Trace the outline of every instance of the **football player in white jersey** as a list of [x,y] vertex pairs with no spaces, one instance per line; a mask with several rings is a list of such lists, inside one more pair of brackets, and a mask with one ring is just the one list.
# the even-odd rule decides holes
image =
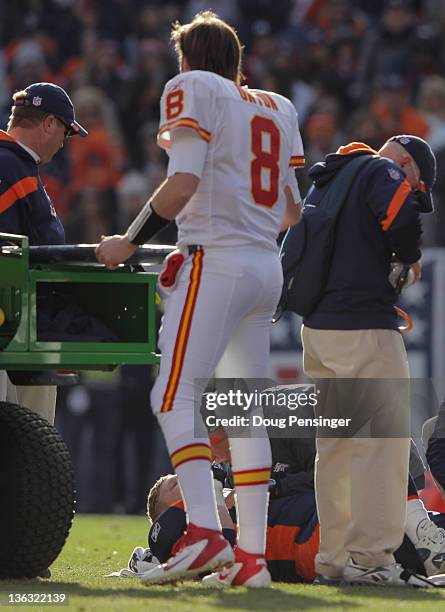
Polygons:
[[168,178],[155,192],[124,235],[105,237],[97,249],[98,260],[113,269],[173,218],[178,226],[178,251],[167,266],[167,275],[160,275],[165,284],[174,285],[167,300],[158,343],[162,354],[159,374],[151,395],[153,411],[157,414],[183,494],[189,524],[168,562],[150,571],[141,580],[146,584],[168,582],[215,570],[214,583],[222,585],[268,586],[271,579],[264,560],[266,515],[271,458],[268,436],[230,439],[234,479],[237,492],[239,531],[235,556],[221,533],[210,472],[211,454],[208,437],[197,437],[194,428],[194,402],[219,363],[218,375],[233,378],[267,378],[269,374],[270,325],[282,289],[282,273],[276,240],[280,230],[300,220],[300,198],[294,168],[305,164],[296,111],[289,100],[277,94],[240,87],[242,47],[234,29],[209,11],[198,13],[189,25],[174,24],[172,35],[182,72],[166,84],[161,101],[161,118],[158,141],[169,153]]

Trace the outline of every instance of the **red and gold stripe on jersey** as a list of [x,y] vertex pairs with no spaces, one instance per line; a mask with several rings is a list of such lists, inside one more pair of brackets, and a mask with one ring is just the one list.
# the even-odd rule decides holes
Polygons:
[[170,373],[163,399],[161,413],[169,412],[172,409],[174,400],[179,383],[182,370],[194,312],[200,284],[203,265],[204,252],[200,250],[193,255],[193,261],[189,285],[177,333],[175,346],[172,358]]
[[289,162],[289,166],[292,167],[299,168],[304,167],[305,163],[305,157],[303,156],[292,156]]
[[205,140],[206,142],[210,142],[211,138],[211,132],[205,129],[194,119],[186,117],[182,117],[164,124],[160,128],[158,134],[158,139],[162,141],[165,146],[170,146],[170,140],[164,137],[165,133],[175,128],[181,127],[193,129],[197,132],[199,136]]

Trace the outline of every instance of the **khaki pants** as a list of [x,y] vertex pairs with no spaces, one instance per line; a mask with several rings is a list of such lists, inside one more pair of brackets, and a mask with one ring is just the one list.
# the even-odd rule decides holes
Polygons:
[[[316,561],[316,572],[331,577],[341,576],[349,555],[358,563],[370,568],[395,562],[393,553],[402,542],[405,527],[408,471],[410,442],[409,438],[329,438],[318,437],[315,482],[317,505],[320,524],[320,546]],[[398,332],[390,330],[319,330],[303,327],[302,332],[304,372],[312,378],[348,378],[409,379],[409,369],[403,340]],[[396,400],[401,414],[408,415],[409,397],[408,393]]]
[[24,406],[40,415],[49,421],[49,423],[54,424],[56,402],[57,386],[14,386],[9,380],[6,371],[0,371],[0,401],[6,401]]

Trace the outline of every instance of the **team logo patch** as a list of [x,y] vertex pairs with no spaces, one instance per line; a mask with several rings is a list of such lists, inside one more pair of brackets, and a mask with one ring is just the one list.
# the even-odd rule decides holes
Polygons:
[[38,96],[34,96],[36,97],[33,97],[32,102],[33,106],[40,106],[42,102],[42,98]]
[[289,466],[289,464],[277,462],[274,466],[273,468],[273,472],[279,473],[280,472],[285,472],[285,471]]
[[153,526],[150,537],[150,539],[154,541],[152,542],[157,542],[158,536],[161,529],[161,527],[159,523],[157,521]]
[[407,144],[412,141],[409,139],[411,138],[405,137],[407,136],[403,136],[399,138],[398,141],[400,143],[403,145]]
[[388,171],[389,176],[394,180],[399,180],[401,177],[400,172],[394,168],[389,168]]

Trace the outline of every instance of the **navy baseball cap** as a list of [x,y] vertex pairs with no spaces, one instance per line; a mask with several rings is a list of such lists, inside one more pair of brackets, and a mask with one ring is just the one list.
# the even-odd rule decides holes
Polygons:
[[419,208],[420,212],[429,213],[434,211],[432,188],[436,180],[436,158],[429,144],[421,138],[413,135],[398,135],[389,139],[389,141],[395,141],[405,148],[414,160],[419,168],[420,172],[420,183],[416,194],[420,204]]
[[42,82],[29,85],[24,91],[27,93],[26,97],[20,97],[14,101],[14,106],[23,106],[32,107],[38,110],[55,115],[66,123],[68,131],[67,137],[77,135],[84,137],[89,134],[75,119],[75,113],[73,104],[70,98],[64,89],[54,84]]

